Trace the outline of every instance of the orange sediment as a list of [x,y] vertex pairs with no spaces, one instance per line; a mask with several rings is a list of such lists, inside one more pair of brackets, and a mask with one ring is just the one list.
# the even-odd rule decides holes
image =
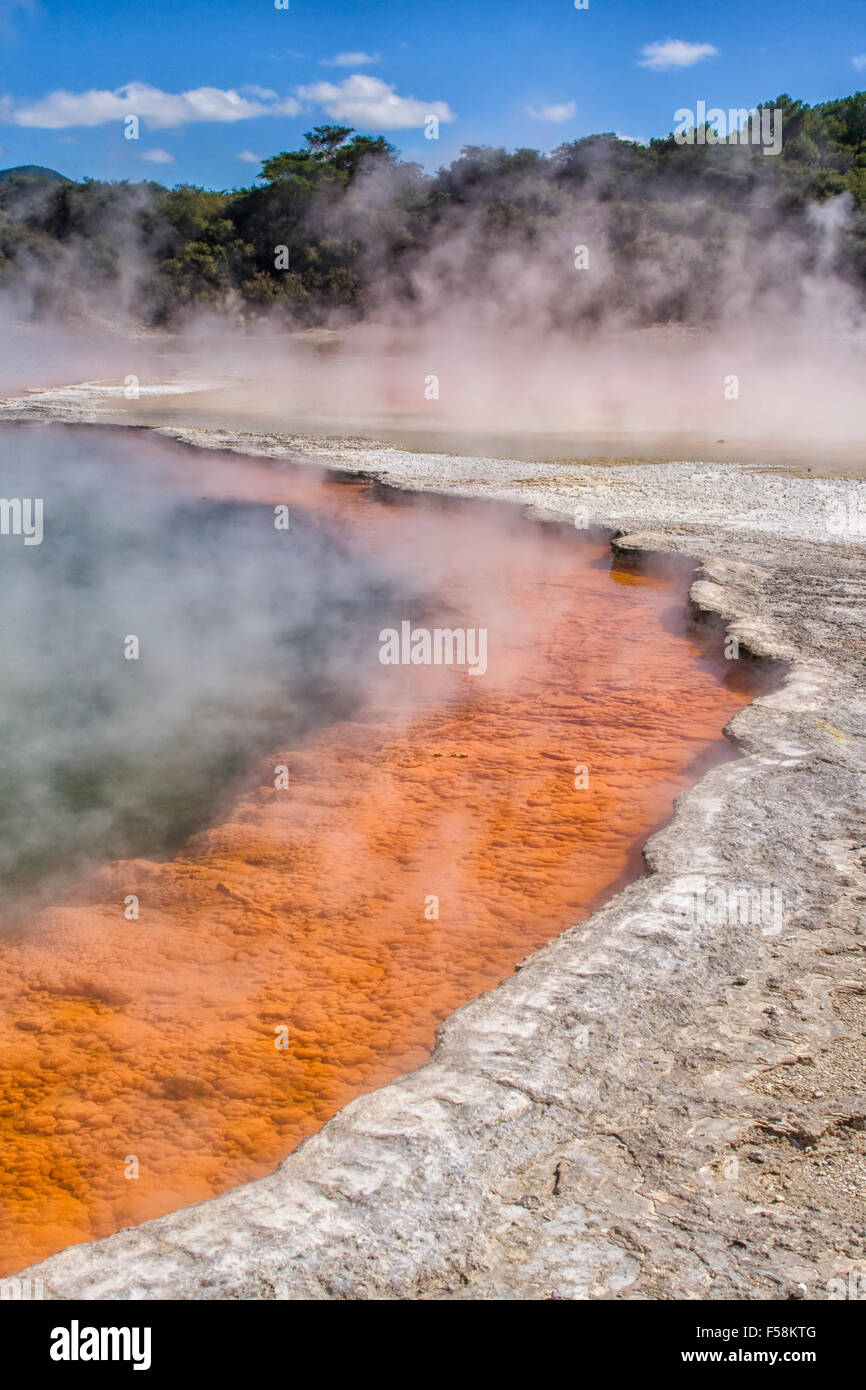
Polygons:
[[[338,520],[349,543],[390,554],[430,580],[448,606],[443,625],[487,626],[490,670],[483,678],[444,668],[378,666],[375,655],[359,714],[290,747],[275,748],[227,803],[218,825],[197,835],[169,862],[130,861],[106,866],[65,902],[37,913],[0,946],[0,1249],[5,1273],[72,1243],[88,1240],[260,1177],[354,1096],[424,1062],[437,1024],[454,1009],[501,981],[524,955],[586,916],[601,897],[640,867],[639,848],[694,776],[693,761],[713,748],[724,757],[723,725],[746,700],[671,612],[683,612],[683,592],[666,580],[611,574],[604,545],[473,515],[379,506],[354,486],[306,490],[296,480],[296,515]],[[285,480],[233,460],[207,474],[212,492],[284,500]],[[289,790],[274,788],[274,768],[289,767]],[[139,920],[123,916],[128,894],[139,897]],[[382,614],[382,628],[415,614]]]

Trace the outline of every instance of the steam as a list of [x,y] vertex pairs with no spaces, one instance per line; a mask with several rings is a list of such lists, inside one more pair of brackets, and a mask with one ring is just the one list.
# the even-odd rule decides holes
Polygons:
[[[444,522],[434,503],[420,504],[407,495],[397,507],[362,495],[314,470],[257,468],[232,456],[184,448],[153,436],[42,426],[7,426],[0,430],[0,466],[10,516],[23,524],[0,536],[0,881],[6,922],[40,900],[68,896],[78,875],[107,859],[170,857],[191,836],[213,824],[247,784],[277,788],[278,750],[299,749],[324,725],[363,717],[371,704],[397,728],[418,714],[467,696],[460,683],[507,689],[532,656],[533,616],[505,595],[511,582],[516,530],[521,554],[552,582],[548,606],[568,611],[572,591],[554,581],[574,560],[510,510],[463,507]],[[420,668],[414,647],[408,666],[397,672],[381,664],[381,630],[428,622],[433,636]],[[40,499],[43,535],[38,545],[28,545],[23,509],[12,503]],[[357,508],[367,508],[365,524],[357,528]],[[487,626],[499,634],[488,650]]]
[[0,431],[0,461],[6,494],[36,493],[44,502],[44,543],[29,549],[25,534],[0,537],[0,613],[4,657],[0,674],[0,778],[5,789],[0,819],[0,873],[7,898],[73,870],[90,858],[166,853],[207,822],[216,800],[262,755],[328,720],[351,712],[362,699],[364,669],[375,662],[376,611],[388,588],[384,571],[347,554],[336,537],[307,524],[288,534],[276,528],[273,506],[201,500],[179,494],[169,480],[177,461],[170,447],[154,442],[145,454],[138,441],[49,428]]
[[[238,384],[217,399],[223,418],[290,432],[418,432],[465,441],[470,452],[545,452],[544,437],[558,436],[562,457],[589,452],[643,454],[653,441],[671,457],[724,440],[744,456],[768,444],[789,448],[798,463],[805,447],[859,447],[864,336],[863,217],[848,194],[801,205],[751,149],[734,146],[706,149],[676,179],[667,163],[649,171],[629,143],[605,135],[553,153],[473,149],[431,180],[402,162],[371,158],[341,196],[313,197],[299,225],[287,223],[254,193],[238,246],[257,263],[273,268],[276,246],[289,246],[289,280],[307,242],[344,261],[359,293],[351,307],[302,297],[251,303],[230,283],[216,284],[206,303],[187,303],[167,291],[162,269],[178,236],[159,219],[164,191],[154,184],[105,186],[102,195],[70,203],[70,225],[61,241],[28,240],[6,272],[0,307],[7,329],[0,389],[99,377],[123,381],[132,373],[144,383],[185,377]],[[20,190],[4,209],[12,226],[39,225],[52,190],[36,184]],[[147,325],[157,301],[176,311],[166,330]],[[255,283],[282,284],[274,270]],[[313,324],[331,331],[316,345]]]

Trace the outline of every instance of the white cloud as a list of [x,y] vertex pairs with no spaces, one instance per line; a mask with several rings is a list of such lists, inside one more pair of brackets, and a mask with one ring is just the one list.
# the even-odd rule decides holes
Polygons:
[[705,58],[718,55],[718,50],[711,44],[694,44],[670,38],[664,41],[658,41],[645,46],[641,51],[643,56],[639,64],[655,70],[689,67]]
[[557,123],[562,123],[572,118],[576,112],[576,103],[572,101],[565,103],[545,105],[539,109],[532,107],[527,107],[527,114],[535,119]]
[[278,95],[276,91],[253,84],[246,84],[237,89],[242,95],[257,98],[263,101],[276,100]]
[[246,148],[236,155],[236,159],[240,162],[248,164],[255,164],[257,165],[262,163],[262,158]]
[[157,164],[169,164],[175,162],[175,156],[166,150],[160,148],[156,148],[142,152],[141,159]]
[[11,119],[16,125],[46,129],[61,129],[78,126],[94,127],[116,121],[121,123],[128,115],[137,115],[149,129],[175,128],[193,122],[233,122],[268,115],[295,115],[301,108],[293,97],[273,101],[274,94],[260,88],[252,89],[261,95],[253,101],[234,90],[203,87],[175,94],[141,83],[133,82],[112,91],[94,89],[80,93],[58,90],[35,102],[11,111]]
[[649,142],[647,138],[628,135],[616,132],[616,138],[621,141],[631,143],[648,146]]
[[434,115],[445,123],[456,119],[446,102],[439,101],[427,102],[397,95],[391,86],[378,78],[362,74],[353,74],[338,85],[322,82],[296,88],[296,92],[302,100],[321,105],[332,119],[347,122],[367,129],[392,130],[422,127],[427,116]]
[[866,53],[852,57],[852,62],[855,68],[859,70],[866,68]]
[[330,59],[321,59],[322,64],[328,66],[353,67],[365,66],[378,63],[381,59],[379,54],[369,54],[362,51],[357,52],[351,51],[339,53]]

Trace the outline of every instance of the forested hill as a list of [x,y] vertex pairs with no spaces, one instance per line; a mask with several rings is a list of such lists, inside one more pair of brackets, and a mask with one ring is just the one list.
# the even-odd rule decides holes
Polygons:
[[62,174],[57,171],[44,166],[32,165],[22,165],[0,170],[0,183],[14,179],[21,180],[45,180],[58,183],[71,182]]
[[[469,294],[495,294],[504,322],[538,305],[559,324],[589,323],[614,311],[622,323],[709,322],[725,311],[725,277],[712,272],[737,256],[751,293],[767,293],[812,269],[835,275],[860,295],[866,288],[866,92],[811,107],[784,95],[764,105],[783,111],[781,150],[769,157],[760,145],[726,141],[679,144],[672,134],[645,146],[602,133],[562,145],[550,153],[468,146],[452,164],[431,176],[401,158],[389,142],[337,126],[321,126],[305,135],[305,147],[266,158],[256,186],[220,192],[184,185],[168,190],[156,183],[72,181],[30,165],[0,174],[0,289],[11,293],[21,314],[75,314],[93,305],[155,325],[178,325],[188,313],[204,308],[248,321],[269,314],[296,327],[401,308],[419,310]],[[594,276],[569,275],[576,243],[585,244]],[[534,300],[501,292],[531,269]]]

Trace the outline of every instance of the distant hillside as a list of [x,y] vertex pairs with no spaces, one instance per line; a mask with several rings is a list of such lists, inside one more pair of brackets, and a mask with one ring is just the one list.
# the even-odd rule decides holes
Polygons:
[[839,312],[859,317],[866,310],[866,90],[812,107],[784,93],[755,109],[744,142],[736,125],[724,136],[710,123],[689,126],[643,145],[607,131],[563,143],[549,153],[471,145],[432,175],[407,160],[382,136],[359,135],[343,125],[323,125],[303,134],[304,146],[265,157],[255,186],[216,191],[185,184],[167,188],[153,181],[72,181],[53,170],[28,165],[0,172],[0,293],[19,287],[33,315],[97,316],[114,324],[128,315],[153,328],[179,323],[200,311],[303,328],[397,313],[420,320],[484,305],[483,322],[503,329],[543,323],[559,333],[590,332],[603,324],[626,330],[661,325],[705,326],[727,322],[734,313],[760,321],[759,303],[777,315],[817,312],[819,284]]
[[37,180],[38,179],[58,183],[67,183],[72,181],[57,171],[43,166],[24,165],[0,170],[0,182],[16,178]]

